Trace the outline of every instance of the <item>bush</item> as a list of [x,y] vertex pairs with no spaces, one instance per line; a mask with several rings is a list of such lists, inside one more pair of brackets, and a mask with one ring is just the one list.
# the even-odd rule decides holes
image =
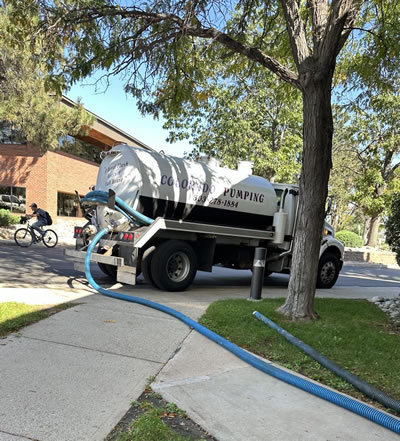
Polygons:
[[0,209],[0,227],[6,227],[4,226],[14,225],[19,223],[20,217],[11,213],[8,210],[4,209]]
[[396,253],[396,259],[398,264],[400,265],[400,195],[396,195],[393,199],[391,207],[390,213],[385,223],[386,237],[387,242],[393,252]]
[[361,247],[363,246],[363,242],[361,237],[355,233],[350,231],[344,230],[337,232],[335,235],[336,238],[343,243],[345,247]]

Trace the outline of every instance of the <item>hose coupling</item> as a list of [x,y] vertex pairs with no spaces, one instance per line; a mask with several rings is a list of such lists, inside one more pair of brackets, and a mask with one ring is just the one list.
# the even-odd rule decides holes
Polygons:
[[109,228],[111,230],[115,229],[119,226],[127,222],[127,219],[123,217],[122,218],[118,220],[112,219],[109,220],[109,224],[111,224],[106,228]]

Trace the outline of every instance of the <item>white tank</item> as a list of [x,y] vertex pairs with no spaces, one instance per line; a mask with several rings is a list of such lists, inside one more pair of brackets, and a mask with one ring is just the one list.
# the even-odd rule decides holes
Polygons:
[[[125,145],[118,145],[109,151],[101,163],[97,179],[96,190],[107,191],[111,189],[134,209],[154,219],[157,217],[240,227],[265,229],[273,224],[273,215],[277,210],[277,199],[273,187],[266,179],[248,174],[246,170],[239,171],[219,167],[218,162],[199,162],[166,155],[136,147]],[[99,215],[100,226],[104,226],[100,210]]]

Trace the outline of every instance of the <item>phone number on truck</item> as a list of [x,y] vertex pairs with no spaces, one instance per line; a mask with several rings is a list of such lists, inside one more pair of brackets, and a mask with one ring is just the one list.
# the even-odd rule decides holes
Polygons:
[[200,203],[204,203],[208,202],[209,207],[210,206],[212,205],[221,206],[234,208],[238,208],[239,203],[238,201],[228,200],[229,199],[224,200],[217,198],[209,197],[211,196],[200,195],[196,196],[196,195],[192,197],[194,201]]

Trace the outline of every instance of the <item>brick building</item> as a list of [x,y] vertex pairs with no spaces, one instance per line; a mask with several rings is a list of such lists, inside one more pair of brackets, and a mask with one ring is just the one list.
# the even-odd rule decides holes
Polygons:
[[[32,202],[36,202],[38,206],[50,212],[54,222],[63,218],[79,217],[80,213],[75,195],[75,191],[84,196],[96,182],[98,168],[99,156],[102,150],[107,150],[120,143],[149,148],[144,144],[101,118],[93,114],[96,120],[85,136],[73,138],[67,137],[60,141],[60,149],[41,154],[39,149],[23,141],[21,135],[13,132],[12,128],[8,123],[2,122],[0,141],[0,208],[5,208],[15,213],[31,212],[28,207]],[[66,106],[74,106],[73,102],[64,96],[61,103]],[[77,153],[73,154],[63,151],[65,145],[69,145],[69,151],[76,149]]]

